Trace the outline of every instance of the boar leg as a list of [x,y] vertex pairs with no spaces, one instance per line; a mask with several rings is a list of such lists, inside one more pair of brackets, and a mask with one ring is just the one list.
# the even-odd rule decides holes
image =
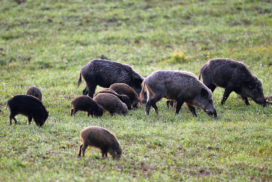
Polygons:
[[156,105],[156,102],[153,100],[151,100],[147,102],[146,107],[146,114],[149,115],[150,107],[152,106],[155,110],[156,114],[158,114],[158,109]]
[[107,152],[103,151],[102,154],[102,158],[107,158]]
[[13,117],[13,118],[15,122],[16,125],[17,123],[17,121],[15,117]]
[[87,95],[88,94],[88,90],[86,86],[83,91],[83,95]]
[[75,117],[75,113],[76,114],[78,110],[76,109],[73,110],[73,114]]
[[154,98],[149,101],[151,106],[155,109],[156,114],[158,114],[158,109],[156,105],[156,102],[160,100],[161,98],[162,97],[158,96]]
[[158,114],[158,109],[155,102],[151,104],[153,105],[152,106],[155,110],[156,114]]
[[222,106],[223,105],[229,96],[232,91],[233,90],[227,87],[224,92],[223,97],[221,101]]
[[212,84],[208,85],[210,86],[206,86],[213,92],[215,90],[216,86]]
[[13,118],[10,114],[9,120],[10,118],[10,125],[12,125],[12,120]]
[[172,108],[174,104],[174,101],[170,100],[167,100],[166,102],[167,106],[168,109],[170,105]]
[[167,100],[166,103],[168,109],[171,101]]
[[78,157],[81,157],[81,153],[82,147],[83,145],[81,143],[79,150]]
[[182,106],[184,102],[182,100],[178,100],[177,103],[176,110],[176,114],[179,114],[179,112],[181,108],[181,106]]
[[32,116],[28,116],[28,124],[30,124],[32,120]]
[[71,109],[71,114],[69,115],[73,116],[74,112],[74,109]]
[[82,156],[84,157],[85,155],[85,151],[87,147],[87,145],[83,144],[81,148],[82,152]]
[[209,81],[208,81],[205,79],[203,79],[203,83],[213,92],[215,90],[216,86]]
[[146,114],[149,115],[149,113],[151,105],[149,101],[146,103]]
[[12,123],[12,118],[15,122],[15,124],[17,124],[17,120],[15,118],[16,114],[12,112],[11,112],[9,117],[10,119],[10,126]]
[[195,107],[191,106],[192,105],[187,104],[189,111],[194,115],[192,116],[197,117],[196,110],[195,112]]
[[[94,94],[96,88],[96,84],[92,83],[93,84],[87,84],[88,96],[92,98]],[[91,80],[91,82],[92,82],[92,81]],[[89,82],[88,81],[88,83],[89,83]]]
[[244,101],[246,105],[250,105],[247,97],[243,96],[242,97],[242,98]]
[[107,158],[107,152],[108,152],[107,148],[103,147],[101,150],[102,154],[102,158]]

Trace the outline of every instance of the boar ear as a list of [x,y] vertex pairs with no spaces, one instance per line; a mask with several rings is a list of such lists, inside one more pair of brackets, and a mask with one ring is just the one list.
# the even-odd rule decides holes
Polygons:
[[203,87],[201,90],[201,97],[205,97],[204,98],[208,97],[208,93]]

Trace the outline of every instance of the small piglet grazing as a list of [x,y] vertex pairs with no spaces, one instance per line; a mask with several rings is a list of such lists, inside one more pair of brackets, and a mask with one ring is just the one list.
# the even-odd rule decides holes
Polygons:
[[88,117],[89,115],[94,116],[102,116],[103,114],[103,110],[93,99],[88,96],[87,96],[81,95],[83,96],[76,97],[76,98],[72,100],[71,104],[73,108],[72,110],[71,108],[71,116],[76,114],[77,111],[86,111],[88,113]]
[[16,125],[17,121],[15,118],[15,117],[17,114],[21,114],[27,116],[28,118],[28,123],[30,124],[33,117],[36,124],[41,127],[45,122],[48,117],[48,113],[45,108],[41,101],[35,97],[26,95],[16,95],[7,102],[7,104],[10,110],[10,117],[9,115],[10,122],[10,126],[12,123],[12,118],[15,122]]
[[108,93],[112,94],[116,96],[123,102],[126,104],[129,110],[131,109],[131,104],[130,100],[128,96],[123,94],[119,94],[112,89],[110,88],[103,88],[103,89],[96,93],[94,96],[98,95],[100,93]]
[[80,145],[78,157],[81,157],[81,151],[84,158],[86,147],[91,146],[96,147],[100,149],[102,154],[102,158],[107,157],[107,153],[110,153],[113,158],[116,159],[120,159],[120,158],[122,154],[122,150],[120,145],[115,135],[106,129],[98,126],[89,126],[81,131],[80,133],[80,137],[82,144]]
[[148,115],[151,105],[155,110],[158,115],[158,109],[155,102],[159,101],[162,97],[173,100],[177,101],[176,114],[178,114],[183,103],[186,102],[190,110],[194,116],[196,116],[195,107],[200,108],[207,112],[209,116],[217,117],[217,114],[213,104],[212,94],[209,88],[208,88],[202,83],[198,80],[196,76],[191,73],[183,71],[156,71],[152,73],[152,74],[145,78],[142,84],[142,90],[140,94],[140,98],[141,102],[144,102],[144,95],[146,92],[147,98],[146,108],[146,112]]
[[207,63],[203,65],[200,71],[199,80],[202,75],[203,82],[206,86],[210,88],[212,92],[214,91],[217,86],[225,88],[225,89],[221,103],[223,105],[229,96],[232,91],[233,91],[240,95],[245,102],[246,105],[249,105],[248,97],[252,98],[255,102],[264,106],[266,105],[266,101],[263,92],[262,84],[260,80],[256,76],[252,75],[246,65],[241,62],[236,61],[231,59],[221,58],[213,59],[208,61]]
[[97,94],[93,99],[96,103],[102,106],[104,110],[107,110],[112,116],[115,113],[126,115],[128,111],[127,105],[121,101],[118,97],[112,94],[108,93],[99,93],[101,94]]
[[133,107],[136,108],[137,108],[137,107],[139,100],[138,95],[134,89],[128,85],[124,83],[116,83],[112,84],[109,88],[110,88],[119,94],[123,94],[128,96]]
[[81,77],[83,77],[86,83],[86,87],[83,91],[83,94],[86,95],[88,94],[92,98],[96,88],[97,84],[98,85],[102,87],[109,87],[111,84],[116,83],[125,83],[129,85],[133,88],[139,93],[141,89],[141,84],[143,80],[143,77],[141,76],[132,69],[132,67],[126,64],[122,64],[117,62],[106,60],[93,60],[87,64],[81,69],[79,78],[78,82],[78,86],[80,85],[81,81]]
[[26,95],[30,95],[35,97],[39,99],[41,102],[42,100],[42,94],[40,89],[35,86],[31,86],[27,91]]

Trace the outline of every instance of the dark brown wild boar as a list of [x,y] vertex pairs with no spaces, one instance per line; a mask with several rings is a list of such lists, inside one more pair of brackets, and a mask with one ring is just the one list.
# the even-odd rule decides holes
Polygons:
[[100,91],[98,92],[93,96],[95,96],[100,93],[108,93],[112,94],[116,96],[123,102],[126,104],[129,110],[131,109],[131,102],[128,96],[123,94],[119,94],[112,89],[110,88],[104,88]]
[[130,100],[131,104],[134,108],[138,108],[137,107],[139,100],[138,95],[134,89],[128,85],[124,83],[116,83],[112,84],[109,88],[113,89],[115,91],[119,94],[123,94],[128,96]]
[[213,59],[208,61],[207,63],[203,65],[200,71],[199,80],[202,75],[203,82],[206,86],[210,88],[212,92],[214,91],[217,86],[225,88],[225,89],[221,103],[223,105],[229,96],[232,91],[233,91],[240,95],[245,102],[246,105],[249,105],[248,97],[253,99],[256,103],[261,104],[265,107],[266,103],[263,92],[262,84],[260,80],[255,76],[251,74],[251,73],[245,64],[231,59],[222,58]]
[[118,97],[112,94],[108,93],[99,93],[101,94],[97,94],[93,99],[96,103],[103,107],[104,110],[107,110],[112,116],[115,113],[126,115],[128,111],[127,105],[121,101]]
[[102,116],[103,114],[103,110],[93,99],[88,96],[81,95],[83,96],[76,97],[76,98],[72,100],[71,104],[73,108],[71,110],[71,116],[76,114],[77,111],[86,111],[88,113],[88,117],[89,115],[94,116]]
[[81,157],[81,151],[84,158],[86,147],[91,146],[96,147],[100,149],[102,154],[102,158],[107,157],[107,153],[110,153],[114,159],[120,159],[120,158],[122,154],[122,150],[120,145],[115,135],[106,129],[98,126],[90,126],[83,129],[80,133],[80,137],[82,144],[80,145],[78,157]]
[[42,94],[40,89],[35,86],[31,86],[27,91],[26,95],[30,95],[35,97],[39,99],[41,102],[42,100]]
[[209,116],[217,117],[217,114],[213,104],[212,94],[209,88],[208,88],[196,78],[196,76],[191,73],[183,71],[156,71],[152,73],[152,74],[145,78],[142,84],[142,90],[140,94],[140,100],[143,101],[145,92],[147,96],[146,111],[148,115],[151,105],[155,110],[158,114],[158,109],[156,105],[156,102],[163,98],[171,99],[177,101],[176,114],[178,114],[183,103],[186,102],[190,110],[194,116],[196,116],[195,107],[200,108],[207,112]]
[[132,69],[129,65],[107,60],[93,60],[87,64],[82,68],[80,72],[80,76],[78,82],[78,86],[80,85],[81,81],[81,77],[83,77],[86,83],[86,87],[83,91],[84,95],[88,94],[92,98],[97,85],[98,85],[102,87],[109,87],[111,84],[116,83],[125,83],[129,85],[133,88],[139,93],[141,89],[141,85],[143,78],[142,76],[141,76]]
[[12,118],[15,122],[16,125],[17,121],[15,118],[15,117],[17,114],[21,114],[27,116],[28,118],[28,123],[30,124],[33,117],[36,124],[41,127],[45,122],[48,117],[48,113],[40,100],[35,97],[26,95],[16,95],[7,102],[7,104],[10,110],[10,117],[9,115],[10,123],[11,126],[12,122]]

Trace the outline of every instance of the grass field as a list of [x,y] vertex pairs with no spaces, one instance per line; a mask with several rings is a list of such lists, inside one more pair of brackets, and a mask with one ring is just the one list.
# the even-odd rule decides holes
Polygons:
[[[167,109],[164,99],[158,103],[159,116],[152,108],[149,116],[145,115],[144,106],[132,111],[126,117],[117,115],[111,116],[107,113],[101,118],[91,118],[82,112],[70,118],[71,100],[81,94],[85,85],[81,84],[80,88],[76,87],[80,69],[91,60],[104,55],[112,60],[129,64],[141,75],[146,76],[156,70],[188,70],[198,75],[200,67],[209,59],[217,57],[227,57],[242,61],[247,64],[250,69],[263,83],[264,95],[272,95],[272,3],[268,0],[186,0],[182,1],[140,0],[107,1],[59,0],[52,1],[32,0],[19,4],[11,0],[0,0],[0,111],[0,181],[154,181],[272,181],[272,105],[264,108],[250,100],[251,105],[247,106],[233,92],[223,107],[220,103],[224,90],[217,87],[213,96],[219,119],[215,120],[202,111],[197,110],[197,119],[183,106],[179,115],[175,115],[173,109]],[[31,85],[39,87],[43,94],[43,102],[50,114],[44,126],[40,128],[33,123],[28,126],[26,117],[17,115],[18,124],[10,126],[8,118],[9,112],[5,105],[6,101],[15,95],[24,94]],[[101,159],[100,151],[92,148],[87,150],[85,158],[76,158],[80,144],[79,131],[88,125],[98,125],[106,128],[115,133],[123,149],[122,160]]]

